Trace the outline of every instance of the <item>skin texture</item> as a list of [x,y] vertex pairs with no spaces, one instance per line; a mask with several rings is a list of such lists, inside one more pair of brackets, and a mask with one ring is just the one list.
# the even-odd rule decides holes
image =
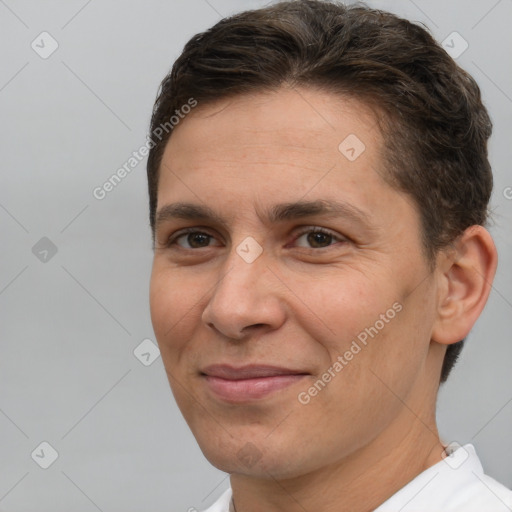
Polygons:
[[[360,102],[314,89],[284,87],[276,92],[239,97],[199,106],[176,127],[166,147],[160,170],[157,212],[170,203],[187,202],[209,207],[224,221],[164,219],[156,226],[150,301],[152,322],[173,394],[203,453],[213,465],[230,474],[237,512],[314,510],[323,511],[371,511],[423,470],[441,460],[443,448],[435,423],[435,404],[445,346],[466,336],[485,305],[496,267],[496,252],[490,235],[480,225],[471,228],[447,250],[440,253],[433,272],[423,253],[419,212],[411,198],[391,187],[382,177],[382,138],[373,112]],[[222,363],[233,365],[267,364],[300,370],[308,375],[290,386],[256,400],[233,404],[214,395],[200,372],[208,365]],[[364,224],[348,215],[314,215],[271,223],[265,213],[277,203],[320,200],[340,200],[364,212]],[[351,346],[357,335],[377,322],[394,305],[400,309],[342,368],[306,405],[298,400]],[[365,144],[365,150],[352,162],[337,147],[351,133]],[[250,236],[261,246],[262,253],[250,264],[237,251]],[[167,244],[171,235],[191,226],[204,235],[183,235]],[[316,238],[310,231],[319,226],[330,233]]]

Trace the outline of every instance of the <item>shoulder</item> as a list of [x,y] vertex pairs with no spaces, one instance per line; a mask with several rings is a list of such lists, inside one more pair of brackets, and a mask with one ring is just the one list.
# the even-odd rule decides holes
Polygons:
[[[446,486],[440,480],[440,489],[444,489],[447,495],[450,490],[451,495],[447,502],[455,512],[468,512],[485,510],[487,512],[506,512],[512,510],[512,491],[490,476],[484,473],[484,470],[473,445],[469,444],[460,447],[442,462],[443,466],[439,470],[439,477],[447,482]],[[451,458],[457,463],[448,463]]]
[[459,447],[443,460],[428,469],[419,475],[373,512],[395,512],[398,508],[402,512],[459,512],[512,512],[512,491],[491,477],[485,474],[473,445],[468,444]]
[[454,512],[479,512],[483,510],[487,512],[507,512],[512,511],[512,491],[491,477],[483,473],[479,474],[475,472],[472,479],[469,479],[466,485],[460,487],[454,494],[452,499]]

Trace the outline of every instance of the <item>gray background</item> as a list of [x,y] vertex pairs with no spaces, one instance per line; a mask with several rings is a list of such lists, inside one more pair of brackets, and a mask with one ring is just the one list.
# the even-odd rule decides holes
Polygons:
[[[0,216],[1,239],[0,294],[0,509],[10,512],[181,511],[206,508],[228,485],[227,475],[208,465],[174,403],[160,357],[146,367],[133,353],[143,339],[154,339],[148,309],[148,286],[152,257],[148,223],[145,159],[103,200],[94,199],[93,189],[103,184],[144,143],[157,87],[188,39],[233,11],[264,6],[268,1],[204,0],[171,1],[71,0],[62,1],[0,0],[0,125],[1,157]],[[500,254],[500,264],[488,307],[479,319],[460,360],[439,398],[439,427],[444,440],[474,443],[489,475],[512,487],[512,394],[510,324],[512,313],[512,201],[504,196],[511,184],[512,76],[512,1],[417,0],[368,2],[427,24],[440,42],[456,30],[470,45],[457,61],[478,80],[495,125],[490,151],[495,177],[493,234]],[[48,469],[42,469],[30,455],[44,441],[50,443],[60,455]],[[49,32],[60,47],[45,60],[30,47],[43,30]],[[47,240],[32,248],[45,236],[57,247],[57,254],[43,253]]]

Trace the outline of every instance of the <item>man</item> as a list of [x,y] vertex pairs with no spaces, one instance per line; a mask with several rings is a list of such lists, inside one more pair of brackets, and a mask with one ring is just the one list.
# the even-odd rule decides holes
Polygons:
[[203,453],[214,466],[230,474],[231,486],[208,512],[338,511],[465,511],[494,512],[512,510],[512,492],[485,474],[472,445],[452,446],[439,438],[434,409],[440,382],[445,382],[467,335],[485,306],[497,265],[496,248],[484,225],[493,182],[486,149],[492,126],[475,83],[422,28],[390,14],[361,7],[349,7],[321,1],[299,0],[236,15],[191,38],[161,87],[152,118],[152,146],[148,162],[151,225],[154,237],[154,259],[150,295],[152,321],[173,394]]

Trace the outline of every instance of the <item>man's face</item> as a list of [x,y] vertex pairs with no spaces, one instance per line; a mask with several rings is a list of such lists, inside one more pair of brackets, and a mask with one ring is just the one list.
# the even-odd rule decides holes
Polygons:
[[[278,477],[295,476],[337,462],[389,434],[404,432],[422,411],[431,406],[429,392],[437,387],[438,375],[432,375],[430,336],[435,316],[435,284],[422,250],[419,214],[409,197],[389,186],[381,177],[384,171],[381,153],[383,141],[371,111],[359,102],[312,89],[283,89],[275,93],[246,96],[201,106],[179,123],[167,145],[160,170],[155,251],[150,294],[152,321],[174,397],[209,462],[227,472]],[[169,204],[188,203],[215,213],[216,218],[173,216]],[[324,213],[283,204],[319,202],[339,202],[339,211]]]

